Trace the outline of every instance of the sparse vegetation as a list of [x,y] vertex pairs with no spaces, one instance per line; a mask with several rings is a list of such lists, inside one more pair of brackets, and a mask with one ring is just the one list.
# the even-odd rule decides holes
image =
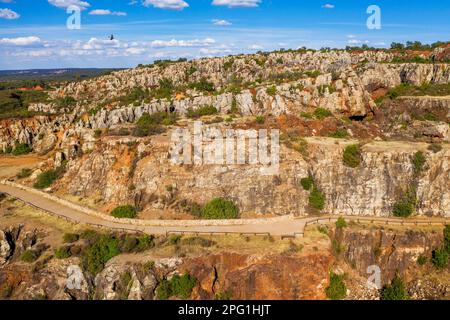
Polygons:
[[344,152],[343,157],[343,162],[345,166],[352,168],[357,168],[361,164],[362,158],[361,149],[359,145],[349,145],[351,146],[347,146]]
[[317,108],[314,112],[314,117],[319,120],[323,120],[327,118],[332,116],[332,114],[329,110],[322,108]]
[[314,179],[310,176],[307,178],[302,178],[300,182],[304,190],[307,191],[311,190],[311,189],[314,185]]
[[381,295],[381,300],[409,300],[409,297],[406,288],[402,279],[400,278],[398,274],[396,274],[390,285],[385,286],[382,290]]
[[64,243],[73,243],[78,241],[80,237],[78,234],[70,233],[66,233],[65,235],[64,233],[63,239]]
[[203,219],[239,219],[239,209],[232,201],[226,200],[222,198],[217,198],[206,204],[202,211],[202,215],[201,213]]
[[218,113],[218,111],[215,107],[211,105],[206,105],[208,106],[204,106],[195,110],[191,108],[190,107],[187,111],[187,117],[192,119],[196,119],[206,116],[214,115]]
[[42,173],[37,177],[36,181],[33,186],[37,189],[45,189],[51,186],[56,180],[60,178],[65,174],[66,170],[67,163],[65,160],[59,167],[54,170],[49,170]]
[[120,245],[119,240],[117,237],[110,235],[97,235],[97,238],[92,239],[94,243],[84,250],[82,254],[82,260],[84,269],[90,272],[94,276],[102,270],[107,261],[116,256],[120,254]]
[[340,129],[330,134],[329,137],[339,139],[343,139],[348,137],[348,131],[344,129]]
[[411,159],[413,165],[414,171],[414,173],[416,176],[420,174],[423,170],[426,163],[426,158],[423,152],[421,151],[419,151],[415,153]]
[[420,86],[416,86],[409,84],[404,83],[394,88],[390,89],[387,95],[389,98],[394,99],[401,96],[445,96],[450,95],[450,84],[435,84],[427,83]]
[[261,116],[256,116],[255,118],[255,122],[258,124],[264,124],[266,120],[265,117]]
[[32,173],[32,170],[30,169],[22,169],[20,173],[17,174],[17,178],[20,179],[24,179],[30,177]]
[[28,263],[32,263],[36,261],[40,256],[41,253],[37,250],[34,250],[31,249],[27,250],[22,254],[21,259],[24,262]]
[[342,229],[347,227],[347,223],[345,219],[343,217],[339,217],[336,223],[335,222],[336,228],[341,229]]
[[203,76],[200,80],[200,81],[192,83],[188,85],[189,88],[194,89],[205,92],[213,92],[215,91],[215,87],[213,83],[206,81],[208,80],[204,77]]
[[267,88],[266,91],[269,96],[275,96],[277,94],[277,90],[276,86],[274,86]]
[[12,155],[17,156],[24,155],[29,153],[32,151],[30,147],[26,144],[24,143],[20,143],[16,142],[14,149],[12,151]]
[[439,153],[443,149],[441,144],[437,144],[436,143],[429,145],[428,150],[434,153]]
[[325,207],[325,202],[326,200],[324,194],[317,188],[319,187],[314,186],[310,194],[309,199],[309,205],[313,208],[317,210],[323,210]]
[[399,217],[406,218],[411,216],[415,211],[415,210],[417,203],[417,191],[415,187],[410,187],[410,188],[401,198],[401,199],[394,204],[393,213],[395,217]]
[[127,218],[131,219],[136,218],[137,214],[137,211],[135,207],[130,205],[123,205],[125,206],[120,206],[111,211],[111,215],[116,218]]
[[417,260],[417,262],[420,266],[424,266],[428,261],[428,258],[426,256],[420,255]]
[[163,280],[156,290],[156,295],[159,300],[167,300],[172,297],[176,297],[180,299],[184,299],[185,300],[190,298],[193,289],[197,284],[197,280],[188,274],[181,275],[183,276],[178,275],[174,275],[170,280]]
[[72,255],[70,249],[70,247],[66,246],[59,248],[55,250],[55,257],[58,259],[66,259],[71,257]]
[[326,295],[328,299],[333,300],[343,300],[347,295],[347,288],[344,281],[344,275],[338,275],[332,272],[330,274],[330,284],[326,289]]

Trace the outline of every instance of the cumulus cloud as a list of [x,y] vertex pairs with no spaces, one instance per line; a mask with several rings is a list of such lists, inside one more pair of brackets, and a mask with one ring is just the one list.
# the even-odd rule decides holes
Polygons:
[[261,0],[213,0],[212,5],[217,6],[226,6],[232,8],[245,7],[250,8],[254,7],[258,7],[261,2]]
[[76,42],[73,47],[75,48],[73,49],[91,50],[100,50],[106,48],[114,48],[127,47],[127,45],[122,45],[119,40],[116,39],[112,40],[104,40],[95,38],[91,38],[90,40],[85,43],[81,42]]
[[232,23],[226,20],[220,19],[213,19],[212,21],[214,25],[221,26],[228,26],[232,25]]
[[254,50],[261,50],[265,48],[260,45],[254,44],[250,46],[249,45],[249,49]]
[[0,9],[0,18],[5,19],[12,20],[17,19],[21,16],[19,14],[14,11],[11,10],[6,8],[7,9]]
[[90,15],[108,15],[121,16],[125,16],[128,14],[125,12],[115,12],[108,9],[97,9],[89,12]]
[[322,6],[322,8],[329,9],[334,9],[335,7],[335,5],[331,4],[326,4]]
[[41,43],[41,39],[38,37],[34,36],[30,36],[28,37],[8,38],[4,38],[0,39],[0,44],[6,45],[19,46],[29,46],[39,44]]
[[156,8],[163,9],[178,10],[182,10],[185,8],[189,7],[188,3],[182,0],[143,0],[143,5],[147,7],[152,6]]
[[216,40],[209,38],[204,39],[184,40],[179,40],[173,39],[169,41],[161,40],[156,40],[151,42],[151,46],[155,48],[174,47],[206,47],[215,44]]
[[83,10],[91,6],[90,5],[88,2],[80,0],[48,0],[49,3],[54,6],[59,8],[66,9],[71,6],[77,6],[81,9]]
[[209,56],[216,55],[220,55],[229,54],[233,52],[229,49],[210,48],[203,48],[199,50],[199,52],[200,54]]

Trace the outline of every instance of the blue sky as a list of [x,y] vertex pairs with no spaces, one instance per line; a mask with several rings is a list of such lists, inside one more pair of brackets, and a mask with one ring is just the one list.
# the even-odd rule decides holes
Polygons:
[[[0,69],[91,67],[133,67],[140,63],[150,63],[156,59],[185,57],[190,59],[208,56],[219,56],[285,48],[296,48],[304,46],[314,48],[367,44],[376,47],[385,47],[394,41],[419,40],[426,43],[442,40],[450,40],[450,1],[429,2],[414,0],[252,0],[42,0],[0,0]],[[78,5],[81,9],[81,30],[68,30],[65,23],[70,15],[65,10],[70,5]],[[374,4],[381,8],[381,30],[369,30],[365,24],[368,18],[367,7]],[[114,41],[108,40],[109,34],[114,34]]]

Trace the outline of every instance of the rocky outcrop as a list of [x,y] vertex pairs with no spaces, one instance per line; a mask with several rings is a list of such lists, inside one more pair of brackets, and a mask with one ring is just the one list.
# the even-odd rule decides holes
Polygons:
[[4,265],[10,262],[15,258],[19,256],[25,251],[32,248],[36,244],[37,240],[37,230],[27,232],[23,231],[23,224],[18,226],[12,226],[6,229],[0,229],[0,266]]
[[398,231],[381,228],[377,228],[373,230],[364,230],[361,228],[346,228],[339,229],[332,234],[332,239],[335,243],[334,247],[340,247],[342,252],[339,255],[362,277],[368,277],[368,268],[371,266],[377,266],[381,271],[381,286],[388,285],[397,273],[408,282],[414,279],[416,275],[415,272],[419,266],[417,262],[419,256],[431,257],[433,250],[442,246],[443,240],[443,233],[439,231],[424,231],[416,230]]
[[143,210],[172,210],[179,213],[181,203],[187,200],[203,204],[216,197],[225,197],[233,200],[244,213],[262,215],[306,215],[310,212],[309,203],[309,193],[301,187],[300,180],[311,175],[326,198],[324,213],[369,216],[390,216],[394,205],[406,191],[412,180],[414,170],[411,158],[419,150],[424,152],[427,160],[423,171],[418,179],[417,195],[419,200],[416,214],[430,216],[450,216],[450,198],[448,193],[450,177],[450,150],[445,144],[442,151],[435,153],[427,150],[428,145],[423,143],[373,142],[362,147],[362,164],[357,168],[348,168],[342,163],[344,148],[354,142],[342,140],[313,138],[307,140],[307,156],[282,146],[279,173],[275,176],[261,176],[259,166],[247,165],[222,166],[218,165],[187,166],[174,166],[169,159],[170,139],[158,137],[135,145],[135,149],[129,147],[130,141],[126,139],[110,139],[95,150],[72,163],[66,177],[60,182],[63,189],[79,196],[87,197],[95,195],[111,206],[131,202]]

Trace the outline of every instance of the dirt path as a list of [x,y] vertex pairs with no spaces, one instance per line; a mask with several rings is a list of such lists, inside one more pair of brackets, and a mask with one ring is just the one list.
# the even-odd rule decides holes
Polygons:
[[[260,234],[269,234],[273,236],[290,236],[303,235],[307,224],[318,223],[325,223],[334,221],[338,217],[330,217],[314,218],[288,218],[267,223],[267,220],[262,219],[258,222],[253,221],[246,223],[244,220],[242,225],[222,225],[218,226],[210,225],[204,225],[204,221],[198,221],[198,225],[192,225],[162,226],[137,226],[133,224],[116,222],[111,221],[70,208],[38,194],[34,193],[12,186],[0,184],[0,191],[20,200],[28,204],[43,210],[49,213],[76,223],[81,223],[113,230],[139,232],[151,234],[183,233],[217,233]],[[450,223],[450,219],[413,219],[403,220],[394,218],[372,217],[345,217],[345,219],[354,221],[372,223],[376,222],[402,225],[406,223],[411,224],[429,224],[442,225]]]
[[27,155],[18,157],[10,156],[0,156],[0,178],[5,178],[17,175],[22,169],[32,168],[39,163],[45,160],[45,158],[39,157],[35,155]]

